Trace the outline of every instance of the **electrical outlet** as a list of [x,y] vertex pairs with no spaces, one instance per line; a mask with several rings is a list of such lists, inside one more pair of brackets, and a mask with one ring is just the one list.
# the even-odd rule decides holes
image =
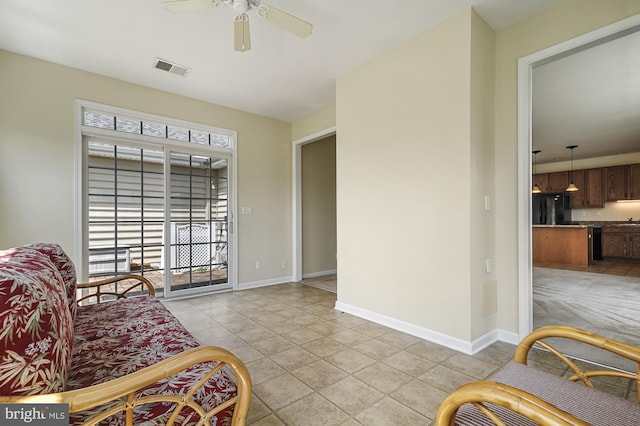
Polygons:
[[261,262],[259,259],[257,262],[256,260],[255,266],[257,270],[261,269]]
[[285,270],[287,266],[287,262],[283,260],[281,264],[281,267],[284,271]]
[[492,268],[491,259],[487,259],[485,261],[486,271],[487,275],[489,273],[491,273]]

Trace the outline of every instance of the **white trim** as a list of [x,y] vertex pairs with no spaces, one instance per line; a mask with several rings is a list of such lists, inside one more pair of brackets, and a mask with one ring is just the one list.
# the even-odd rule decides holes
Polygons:
[[502,330],[497,330],[496,332],[497,340],[507,343],[512,344],[517,346],[520,342],[522,340],[519,335],[519,334],[513,332]]
[[291,259],[293,281],[297,282],[301,281],[303,277],[302,266],[302,182],[301,159],[301,152],[302,146],[336,134],[336,125],[315,133],[293,141],[292,146],[292,195],[293,201],[292,206],[293,210],[292,215],[293,220],[292,227],[292,261]]
[[640,13],[622,20],[534,53],[518,60],[518,192],[518,261],[519,321],[518,332],[520,341],[533,329],[532,272],[531,241],[531,215],[530,202],[531,172],[530,168],[531,160],[531,95],[532,71],[535,67],[553,60],[556,55],[565,56],[592,46],[615,38],[617,34],[623,35],[633,31],[640,31],[640,20]]
[[236,290],[245,290],[276,285],[288,283],[292,283],[292,276],[286,276],[284,277],[274,278],[266,280],[257,281],[244,283],[238,285]]
[[81,128],[82,126],[82,111],[83,103],[76,98],[74,102],[75,142],[74,154],[75,169],[74,190],[75,188],[74,211],[74,260],[78,281],[83,282],[87,281],[86,271],[84,267],[84,262],[83,247],[87,246],[82,239],[87,238],[87,225],[82,219],[85,211],[83,203],[86,202],[84,195],[85,181],[85,174],[83,171],[84,158],[83,137]]
[[439,332],[417,326],[413,324],[338,301],[335,305],[335,309],[388,327],[449,348],[470,355],[474,355],[498,341],[501,341],[517,345],[520,340],[517,334],[501,330],[494,330],[470,342],[443,334]]
[[457,338],[452,337],[436,331],[417,326],[413,324],[358,307],[337,301],[335,305],[335,309],[391,328],[447,347],[467,354],[472,354],[472,347],[471,343]]
[[311,273],[303,274],[302,277],[304,279],[309,278],[313,278],[323,276],[332,275],[337,273],[337,270],[329,270],[325,271],[320,271]]

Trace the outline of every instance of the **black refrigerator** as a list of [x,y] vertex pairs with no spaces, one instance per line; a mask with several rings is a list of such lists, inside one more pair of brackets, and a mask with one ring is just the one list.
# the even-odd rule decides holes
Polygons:
[[556,193],[552,194],[532,194],[532,223],[535,225],[562,225],[571,223],[571,211],[569,201],[569,195],[565,193]]

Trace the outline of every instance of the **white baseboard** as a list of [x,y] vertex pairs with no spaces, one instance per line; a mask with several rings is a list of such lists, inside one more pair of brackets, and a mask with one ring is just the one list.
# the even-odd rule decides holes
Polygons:
[[521,339],[518,333],[505,331],[506,330],[497,330],[497,340],[515,345],[517,345],[520,343]]
[[244,290],[263,287],[293,282],[293,276],[285,276],[287,277],[271,278],[273,279],[243,283],[239,283],[237,289],[238,290]]
[[335,269],[333,270],[321,271],[317,272],[307,273],[302,275],[303,279],[323,276],[336,274],[337,270]]
[[335,309],[348,313],[397,330],[429,341],[440,344],[447,347],[467,354],[471,354],[471,343],[463,340],[446,335],[442,333],[424,328],[407,322],[383,315],[364,309],[340,302],[336,302]]
[[519,343],[518,334],[499,330],[494,330],[470,342],[400,320],[380,314],[338,301],[335,305],[335,309],[391,328],[444,346],[457,351],[470,355],[477,353],[499,340],[515,344]]

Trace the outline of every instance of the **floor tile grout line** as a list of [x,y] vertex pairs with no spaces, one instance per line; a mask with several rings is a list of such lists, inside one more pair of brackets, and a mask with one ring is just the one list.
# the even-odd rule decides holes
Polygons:
[[[212,325],[219,333],[223,328],[227,334],[213,337],[210,341],[233,340],[256,353],[254,361],[265,359],[281,368],[282,372],[264,379],[261,384],[288,374],[311,390],[309,394],[296,398],[275,410],[254,393],[255,398],[266,408],[260,418],[251,418],[251,425],[271,416],[278,421],[284,423],[283,410],[311,395],[315,395],[346,416],[351,421],[357,423],[356,416],[367,412],[387,397],[424,419],[433,420],[413,407],[410,400],[403,402],[396,392],[411,383],[416,382],[423,386],[448,394],[450,390],[444,389],[426,377],[421,377],[439,367],[468,376],[470,381],[478,380],[457,367],[463,354],[454,351],[444,359],[435,361],[422,355],[442,346],[345,313],[330,315],[337,296],[333,293],[301,284],[292,283],[258,291],[252,290],[220,298],[216,295],[203,297],[199,302],[190,303],[192,312],[193,307],[204,310],[222,309],[227,313],[225,321],[219,323],[215,314],[207,315],[213,321]],[[323,395],[322,391],[348,378],[355,380],[379,394],[375,401],[359,407],[357,412],[350,413]],[[313,331],[317,336],[307,341],[296,341],[286,335],[294,331],[280,332],[272,330],[260,318],[290,310],[302,311],[304,316],[316,316],[316,322],[306,323],[295,323],[295,330]],[[372,366],[382,367],[401,372],[408,377],[407,381],[390,390],[381,391],[356,375]],[[345,376],[318,387],[293,373],[320,361],[325,362]],[[495,352],[486,352],[479,357],[471,356],[490,371],[489,376],[513,358],[515,346],[499,342],[487,348]],[[433,364],[422,373],[415,373],[400,370],[387,362],[391,357],[400,353],[408,354]],[[370,358],[374,362],[348,371],[326,359],[348,349]],[[275,361],[273,357],[290,349],[303,350],[312,355],[314,360],[300,366],[289,368]],[[342,346],[340,350],[327,355],[320,355],[304,346],[321,339],[328,339]],[[272,350],[264,347],[262,352],[259,343],[273,337],[278,337],[291,344],[291,348],[266,355]],[[378,358],[367,355],[365,344],[373,342],[385,344],[394,353]],[[355,333],[366,340],[359,343],[337,341],[334,336],[343,332]],[[258,328],[268,331],[270,337],[262,338],[258,335],[246,340],[238,336],[243,333]],[[407,345],[400,340],[393,341],[394,332],[417,340]],[[255,326],[247,330],[240,330],[230,325],[244,320]],[[206,330],[195,321],[198,336],[206,336]],[[335,326],[337,331],[329,333],[321,330],[323,325],[327,327]],[[285,318],[272,324],[293,322],[292,317]],[[489,362],[490,358],[499,353],[499,363]],[[622,391],[628,396],[632,391],[632,383]],[[190,309],[186,308],[186,317],[194,318]],[[377,327],[385,328],[381,335],[373,330]],[[180,318],[180,304],[175,304],[176,312]],[[426,345],[423,354],[417,345]],[[270,306],[280,306],[280,310],[270,310]]]

